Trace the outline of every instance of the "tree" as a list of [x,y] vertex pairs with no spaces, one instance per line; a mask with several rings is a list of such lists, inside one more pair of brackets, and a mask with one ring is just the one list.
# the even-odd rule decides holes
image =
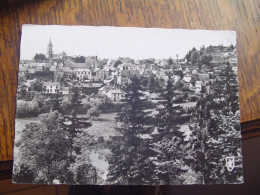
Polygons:
[[212,56],[210,55],[203,54],[199,57],[199,61],[203,64],[207,64],[205,65],[209,66],[211,61],[212,61]]
[[63,97],[63,98],[61,102],[61,112],[64,114],[70,114],[72,105],[71,106],[71,101],[69,97],[67,96]]
[[173,65],[173,61],[171,57],[168,59],[168,65]]
[[206,51],[206,49],[204,45],[200,48],[200,55],[203,55]]
[[51,105],[51,110],[54,111],[56,110],[57,111],[60,113],[61,113],[61,104],[62,98],[60,94],[54,94],[51,98],[51,103],[50,107]]
[[155,182],[153,175],[154,165],[149,157],[151,157],[154,152],[150,149],[149,144],[149,140],[143,139],[140,136],[143,134],[151,132],[152,129],[148,126],[149,122],[149,117],[145,107],[142,90],[140,83],[140,78],[136,77],[131,78],[131,83],[127,87],[127,91],[125,99],[122,103],[121,109],[118,113],[116,117],[116,121],[120,123],[120,127],[117,128],[118,131],[122,133],[122,136],[115,137],[112,139],[111,150],[112,154],[109,160],[109,169],[108,180],[109,182],[126,184],[151,183]]
[[[240,136],[239,113],[235,115],[231,112],[227,113],[222,112],[223,109],[218,109],[210,102],[213,102],[213,95],[208,95],[199,100],[196,109],[196,114],[194,127],[192,129],[192,138],[191,142],[192,146],[191,156],[193,156],[193,160],[192,167],[199,175],[201,179],[201,184],[222,183],[226,183],[239,182],[241,178],[240,177],[242,174],[241,161],[240,140]],[[229,156],[235,156],[236,160],[236,164],[238,165],[232,173],[228,172],[225,166],[225,159]]]
[[20,155],[20,159],[15,165],[15,170],[18,171],[14,173],[16,179],[19,179],[19,174],[25,174],[21,168],[25,166],[29,174],[34,173],[33,178],[33,182],[49,183],[52,183],[55,179],[60,181],[61,183],[65,182],[66,178],[67,167],[69,166],[68,161],[68,154],[69,148],[67,136],[67,132],[60,128],[59,121],[61,117],[59,113],[55,111],[40,116],[41,120],[40,124],[36,123],[31,123],[27,125],[22,134],[20,139],[17,143],[16,147],[19,147]]
[[194,64],[198,63],[199,57],[199,53],[197,51],[193,51],[191,54],[190,60],[192,64]]
[[40,53],[41,54],[36,53],[33,59],[37,62],[43,62],[46,58],[46,56],[44,54]]
[[85,59],[86,60],[84,56],[78,56],[74,59],[76,63],[85,63]]
[[227,110],[231,110],[234,114],[239,110],[239,105],[238,90],[238,86],[237,77],[232,69],[232,67],[230,63],[229,62],[225,64],[226,66],[224,70],[219,74],[223,76],[224,76],[225,87],[224,88],[225,93],[226,97],[226,108]]
[[94,121],[94,118],[99,116],[100,114],[100,110],[96,107],[92,107],[94,108],[89,109],[88,113],[92,118]]
[[[77,155],[81,154],[81,146],[83,145],[83,141],[79,141],[81,137],[85,137],[84,141],[89,142],[88,135],[84,133],[84,129],[88,128],[92,124],[77,117],[78,110],[81,105],[80,93],[78,88],[74,88],[71,96],[69,100],[71,103],[71,115],[64,115],[60,113],[59,104],[59,97],[58,95],[49,100],[51,107],[51,112],[39,115],[40,123],[29,123],[23,131],[20,141],[16,145],[19,149],[21,156],[21,162],[16,164],[15,170],[16,180],[28,173],[30,177],[34,182],[45,183],[52,183],[58,180],[61,183],[73,183],[78,182],[77,176],[79,175],[78,171],[81,171],[85,173],[93,173],[94,167],[86,165],[75,172],[72,171],[76,161]],[[40,96],[31,101],[37,104],[41,96]],[[21,173],[21,169],[26,170],[26,173]],[[95,174],[88,177],[95,178]],[[83,170],[89,167],[91,168],[88,170]],[[61,104],[65,104],[64,100]]]
[[18,86],[22,85],[23,83],[27,81],[26,75],[24,74],[25,75],[19,74],[18,75]]
[[192,61],[191,60],[191,56],[192,52],[197,51],[195,47],[191,50],[189,50],[189,51],[186,55],[185,57],[188,62]]
[[152,92],[156,90],[154,89],[158,86],[156,86],[157,83],[156,82],[155,75],[154,74],[150,74],[148,79],[147,88],[148,90]]
[[153,144],[153,150],[157,151],[156,157],[158,166],[156,166],[155,175],[165,184],[177,184],[177,182],[181,180],[179,176],[185,171],[181,169],[181,164],[182,164],[181,160],[184,154],[185,154],[184,147],[185,146],[184,137],[183,133],[179,131],[179,126],[177,126],[178,122],[179,115],[176,109],[173,105],[174,99],[176,95],[174,91],[177,89],[173,84],[172,76],[169,73],[166,87],[162,89],[161,97],[165,100],[161,102],[162,109],[158,109],[159,113],[156,117],[156,122],[155,124],[158,132],[159,133],[153,136],[154,143]]
[[[209,103],[207,98],[202,98],[198,100],[196,107],[196,111],[194,115],[195,119],[194,120],[196,121],[194,125],[191,129],[192,129],[192,137],[191,141],[192,145],[192,149],[190,155],[193,157],[191,161],[191,166],[195,171],[198,175],[200,179],[200,183],[205,184],[206,182],[207,184],[210,177],[209,170],[209,163],[208,159],[209,153],[209,146],[208,142],[209,136],[207,127],[207,123],[209,119]],[[187,160],[189,165],[189,159],[184,159]]]
[[36,102],[38,104],[39,108],[39,113],[46,113],[50,112],[51,108],[50,106],[51,102],[51,98],[50,97],[46,98],[45,95],[37,93],[36,93],[32,101],[32,102]]
[[42,85],[43,85],[41,81],[37,80],[32,83],[31,87],[33,91],[42,92]]
[[78,87],[74,87],[73,89],[72,87],[72,94],[70,98],[71,104],[71,113],[73,120],[77,118],[77,115],[78,111],[82,105],[82,102],[80,94],[80,89]]
[[[192,139],[191,141],[193,150],[192,150],[191,155],[195,159],[191,160],[193,169],[200,175],[201,183],[224,183],[241,182],[242,169],[241,164],[240,137],[239,113],[237,88],[238,86],[236,76],[233,72],[230,64],[226,62],[224,70],[223,68],[219,75],[222,80],[217,80],[211,87],[211,93],[206,95],[205,94],[197,101],[197,105],[195,110],[194,119],[195,122],[192,128]],[[225,168],[226,158],[230,156],[234,156],[236,160],[237,165],[231,173]]]
[[22,100],[21,100],[17,101],[16,117],[18,118],[31,117],[37,117],[39,115],[40,111],[39,105],[37,101],[26,102]]

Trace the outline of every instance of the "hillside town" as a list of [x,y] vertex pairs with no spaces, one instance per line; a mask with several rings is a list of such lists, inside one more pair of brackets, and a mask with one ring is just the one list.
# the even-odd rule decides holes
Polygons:
[[[16,134],[14,176],[15,182],[89,184],[207,184],[239,183],[243,182],[242,169],[242,161],[240,145],[240,131],[239,114],[236,47],[232,45],[202,46],[198,48],[191,48],[184,57],[175,56],[164,59],[149,58],[136,60],[129,57],[120,57],[116,59],[103,59],[98,56],[71,56],[63,52],[56,55],[55,48],[50,39],[46,49],[46,54],[36,53],[33,59],[20,59],[18,79],[16,119]],[[235,167],[226,167],[226,159],[234,160]],[[30,142],[25,141],[30,136]]]
[[[185,89],[189,90],[189,95],[198,98],[202,90],[206,90],[209,94],[213,83],[221,79],[220,73],[225,67],[224,63],[230,63],[234,72],[237,73],[237,65],[236,50],[234,47],[212,46],[207,48],[203,53],[205,64],[202,64],[203,67],[195,66],[200,56],[194,57],[194,62],[188,61],[186,58],[182,59],[171,59],[152,59],[134,60],[130,58],[106,59],[100,59],[96,56],[90,56],[86,57],[80,56],[77,57],[67,56],[65,52],[58,54],[53,54],[53,46],[50,39],[47,49],[46,56],[42,54],[42,58],[38,58],[38,53],[33,60],[21,60],[19,67],[18,99],[24,99],[27,101],[31,101],[36,93],[47,94],[61,94],[65,96],[71,93],[71,89],[75,86],[82,89],[82,93],[84,93],[89,101],[99,101],[103,98],[108,97],[113,103],[119,103],[124,98],[125,92],[125,87],[129,83],[132,76],[137,76],[141,78],[143,86],[148,90],[144,93],[146,98],[155,102],[159,100],[159,92],[156,88],[156,85],[163,85],[167,79],[167,74],[172,72],[175,82],[180,82]],[[154,89],[148,87],[154,81]],[[210,55],[210,61],[206,58]]]

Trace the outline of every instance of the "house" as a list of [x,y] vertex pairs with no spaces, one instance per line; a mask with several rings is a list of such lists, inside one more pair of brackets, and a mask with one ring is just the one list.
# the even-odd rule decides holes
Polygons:
[[107,77],[104,81],[104,83],[106,86],[115,87],[116,85],[113,77]]
[[28,66],[28,68],[35,68],[40,64],[38,63],[29,63]]
[[59,93],[65,95],[69,94],[69,87],[61,87]]
[[34,68],[35,72],[40,72],[45,70],[45,66],[37,66]]
[[29,74],[35,74],[35,69],[33,68],[29,68],[28,71]]
[[72,70],[79,69],[85,69],[83,68],[87,69],[90,69],[91,67],[89,64],[85,63],[76,63],[69,59],[68,59],[64,61],[64,67],[68,67]]
[[85,63],[87,64],[88,68],[98,68],[99,66],[99,62],[97,56],[89,56],[85,58]]
[[118,67],[121,71],[124,70],[130,70],[130,64],[126,63],[123,63],[118,66]]
[[223,63],[224,61],[225,54],[223,53],[215,53],[217,54],[212,54],[212,61],[210,62],[215,63]]
[[139,72],[135,70],[123,70],[121,71],[117,74],[115,74],[115,82],[119,85],[126,85],[130,83],[131,81],[131,77],[136,76],[140,75],[139,74]]
[[28,92],[29,90],[29,86],[25,83],[21,84],[23,85],[18,86],[18,92],[26,92],[24,91]]
[[118,89],[113,89],[115,90],[109,90],[106,94],[110,100],[115,101],[113,102],[117,102],[121,100],[122,98],[123,91],[122,93],[122,91]]
[[52,58],[53,60],[57,59],[55,60],[61,59],[65,59],[67,56],[65,52],[63,51],[62,53],[58,54],[51,54],[53,55]]
[[195,88],[198,88],[200,91],[202,88],[202,81],[196,81],[195,84]]
[[141,76],[146,77],[148,77],[153,74],[153,71],[146,69],[142,72]]
[[57,71],[57,65],[53,65],[50,67],[50,71],[54,72]]
[[91,81],[94,82],[103,82],[105,78],[105,72],[104,71],[100,69],[97,69],[91,72]]
[[75,74],[74,71],[73,71],[68,67],[60,67],[56,72],[56,73],[61,72],[63,73],[65,80],[68,80],[66,81],[73,79],[73,75]]
[[233,56],[229,58],[228,62],[233,65],[237,64],[238,61],[236,56]]
[[197,93],[201,92],[203,84],[203,82],[201,81],[196,81],[195,84],[195,93]]
[[80,80],[91,80],[91,71],[89,69],[83,68],[76,68],[78,69],[74,69],[74,71],[76,74],[76,78]]
[[188,83],[191,81],[191,75],[189,74],[185,74],[185,76],[183,78],[184,81]]
[[44,82],[43,85],[43,92],[46,93],[51,94],[49,93],[53,94],[61,92],[60,91],[61,86],[60,85],[58,82]]
[[207,73],[197,73],[198,77],[199,78],[203,80],[209,80],[209,74]]

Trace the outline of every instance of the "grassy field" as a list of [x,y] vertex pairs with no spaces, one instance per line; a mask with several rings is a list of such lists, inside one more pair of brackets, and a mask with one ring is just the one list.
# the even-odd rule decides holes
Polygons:
[[101,115],[93,120],[91,118],[90,122],[91,121],[93,125],[90,128],[86,129],[86,132],[91,135],[93,135],[96,139],[102,136],[103,136],[105,140],[109,140],[109,136],[114,136],[119,135],[119,131],[118,133],[115,129],[116,125],[115,119],[116,113],[106,113],[104,114],[99,114]]

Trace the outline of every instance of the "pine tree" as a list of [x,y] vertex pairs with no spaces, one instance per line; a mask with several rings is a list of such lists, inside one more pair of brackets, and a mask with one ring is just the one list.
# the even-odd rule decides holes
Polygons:
[[148,115],[149,113],[145,111],[146,107],[145,99],[141,98],[143,97],[142,89],[140,83],[140,79],[136,77],[131,78],[131,83],[127,87],[127,92],[125,96],[125,99],[122,103],[121,109],[118,113],[116,117],[116,121],[120,123],[120,127],[116,129],[121,132],[122,136],[115,137],[112,139],[111,150],[112,154],[109,160],[110,168],[109,166],[108,182],[127,184],[150,184],[154,182],[153,174],[154,166],[150,157],[155,153],[149,148],[150,140],[141,138],[142,134],[150,133],[151,129],[148,125],[149,125]]
[[[75,142],[82,138],[83,135],[86,136],[85,132],[84,134],[84,129],[89,128],[92,124],[88,122],[77,117],[78,112],[82,105],[81,97],[79,88],[75,87],[72,89],[72,93],[69,99],[71,104],[70,106],[69,106],[71,110],[70,115],[66,116],[64,115],[61,122],[61,125],[64,130],[64,131],[68,132],[69,148],[69,158],[68,160],[70,164],[75,164],[77,155],[81,154],[81,146],[77,145]],[[67,178],[67,182],[70,183],[75,183],[75,179],[74,177],[75,173],[69,172],[68,173]],[[88,167],[92,167],[90,166],[84,166],[85,168]],[[85,170],[86,173],[89,170]]]
[[[194,117],[195,123],[192,132],[192,150],[191,155],[194,158],[192,168],[201,176],[201,183],[224,183],[241,182],[242,169],[241,166],[240,135],[239,115],[238,102],[236,76],[232,71],[232,67],[227,63],[225,68],[221,71],[220,75],[221,79],[213,84],[211,94],[203,95],[197,103],[196,110]],[[235,156],[237,164],[239,164],[232,173],[228,172],[225,163],[225,159],[230,156]]]
[[158,132],[158,134],[154,135],[154,139],[153,148],[157,153],[157,160],[155,160],[157,165],[155,170],[155,174],[163,184],[176,184],[181,183],[181,179],[179,178],[180,174],[184,172],[182,168],[183,162],[181,160],[184,154],[185,150],[185,146],[184,137],[183,133],[179,131],[180,127],[177,124],[179,115],[176,109],[173,105],[175,96],[176,96],[175,92],[176,88],[170,75],[168,75],[168,79],[166,85],[160,96],[166,100],[161,102],[162,109],[159,109],[159,113],[156,118],[157,118],[156,124]]
[[51,108],[52,111],[56,111],[61,112],[61,99],[62,101],[61,96],[60,94],[54,94],[51,98],[51,106],[50,104]]

